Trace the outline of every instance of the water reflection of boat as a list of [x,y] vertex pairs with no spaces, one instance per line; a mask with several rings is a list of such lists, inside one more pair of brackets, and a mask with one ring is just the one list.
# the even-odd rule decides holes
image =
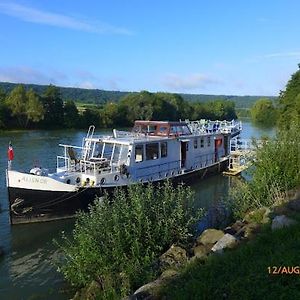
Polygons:
[[204,177],[209,173],[222,171],[227,167],[230,150],[230,139],[241,132],[241,122],[213,121],[200,120],[191,122],[136,121],[131,132],[113,130],[113,136],[98,136],[94,134],[95,127],[91,125],[80,147],[69,145],[61,145],[64,149],[64,154],[57,157],[57,168],[55,173],[49,174],[47,169],[39,168],[32,168],[28,174],[11,169],[7,170],[7,184],[9,195],[11,224],[35,222],[58,219],[72,216],[79,209],[86,209],[96,196],[101,196],[105,191],[109,191],[117,187],[124,186],[135,183],[159,182],[166,179],[178,182]]

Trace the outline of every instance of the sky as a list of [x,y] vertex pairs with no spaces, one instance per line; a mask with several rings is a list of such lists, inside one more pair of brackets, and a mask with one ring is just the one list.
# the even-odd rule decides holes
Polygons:
[[127,91],[175,92],[196,94],[249,95],[258,95],[275,96],[284,88],[292,73],[297,71],[300,60],[300,0],[294,0],[205,0],[171,0],[100,0],[96,1],[84,0],[0,0],[0,81],[20,83],[51,84],[62,86]]

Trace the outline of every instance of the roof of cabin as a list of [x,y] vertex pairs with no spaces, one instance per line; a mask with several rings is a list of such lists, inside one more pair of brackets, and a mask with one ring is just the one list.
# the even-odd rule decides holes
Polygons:
[[186,125],[187,125],[187,123],[183,121],[150,121],[140,120],[136,120],[134,124],[135,125],[165,125],[176,126],[181,125],[179,126]]

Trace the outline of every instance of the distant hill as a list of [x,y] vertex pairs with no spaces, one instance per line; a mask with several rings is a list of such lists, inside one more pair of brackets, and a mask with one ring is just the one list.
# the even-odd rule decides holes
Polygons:
[[[103,104],[109,102],[118,102],[122,98],[128,94],[133,92],[109,91],[97,89],[88,89],[68,87],[59,87],[61,91],[61,95],[63,100],[71,99],[77,102],[93,104]],[[258,99],[263,97],[267,97],[276,102],[277,97],[269,96],[245,96],[223,95],[215,95],[193,94],[180,94],[185,100],[193,102],[199,101],[201,102],[205,102],[217,100],[224,100],[233,101],[237,108],[250,108]],[[26,84],[22,84],[28,89],[32,88],[39,94],[43,94],[48,85]],[[8,93],[18,84],[14,83],[4,82],[0,82],[0,90],[1,88]]]

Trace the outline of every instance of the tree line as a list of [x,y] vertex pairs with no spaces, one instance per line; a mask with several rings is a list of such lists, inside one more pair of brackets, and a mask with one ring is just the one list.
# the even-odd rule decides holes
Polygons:
[[188,119],[192,120],[206,118],[214,120],[231,120],[236,118],[235,105],[232,101],[218,100],[211,102],[195,102],[191,103],[184,100],[179,94],[161,93],[152,93],[145,91],[125,95],[118,103],[114,102],[110,102],[100,105],[87,106],[82,109],[72,100],[63,101],[58,87],[51,85],[47,87],[43,94],[39,94],[31,88],[27,90],[23,85],[18,85],[8,93],[0,90],[0,128],[5,129],[17,128],[24,129],[85,128],[92,124],[102,128],[121,127],[128,127],[133,125],[134,121],[138,119],[149,120],[171,120]]
[[[80,102],[86,104],[94,104],[99,105],[111,102],[118,102],[128,94],[135,94],[138,92],[114,91],[95,89],[87,89],[72,87],[59,87],[59,88],[63,101],[70,99],[72,99],[76,102]],[[217,100],[231,101],[235,103],[236,108],[249,109],[253,106],[253,104],[259,99],[263,96],[245,96],[223,95],[190,94],[178,93],[185,101],[192,102],[211,102]],[[44,94],[48,86],[47,85],[27,84],[23,84],[26,90],[32,89],[40,95]],[[6,93],[10,93],[17,85],[16,83],[0,82],[0,89],[3,89]],[[268,97],[272,102],[276,101],[277,97]]]

